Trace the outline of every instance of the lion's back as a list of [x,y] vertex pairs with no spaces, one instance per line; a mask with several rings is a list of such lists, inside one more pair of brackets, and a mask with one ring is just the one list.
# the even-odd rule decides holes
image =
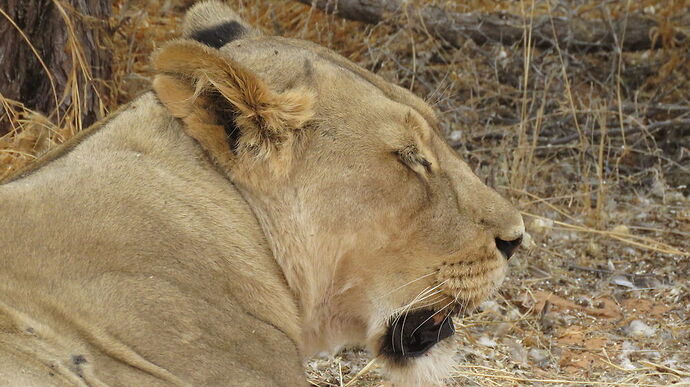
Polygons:
[[[5,246],[0,252],[0,322],[6,325],[0,336],[0,381],[22,385],[48,385],[77,377],[151,385],[157,380],[173,384],[182,380],[197,383],[279,384],[302,379],[300,374],[281,377],[283,370],[299,370],[299,357],[293,341],[266,321],[261,311],[247,306],[253,288],[277,285],[266,279],[280,277],[257,221],[238,191],[207,162],[197,162],[205,157],[191,138],[187,137],[174,119],[164,113],[151,94],[135,101],[113,121],[70,151],[25,177],[0,186],[0,245]],[[275,359],[265,357],[266,348],[270,348],[279,356]],[[256,369],[275,370],[275,375],[258,373]]]

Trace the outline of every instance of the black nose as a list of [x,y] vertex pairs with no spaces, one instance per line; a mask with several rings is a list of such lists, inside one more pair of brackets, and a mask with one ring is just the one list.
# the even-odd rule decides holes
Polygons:
[[498,249],[503,255],[507,260],[512,256],[515,250],[522,242],[522,235],[520,237],[511,241],[506,241],[499,238],[495,238],[495,242]]

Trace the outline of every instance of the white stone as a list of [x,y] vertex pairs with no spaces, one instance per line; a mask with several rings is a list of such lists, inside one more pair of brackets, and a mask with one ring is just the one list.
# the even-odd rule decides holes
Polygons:
[[647,325],[643,321],[639,320],[633,320],[629,325],[627,330],[630,336],[637,337],[650,337],[654,335],[656,331],[656,329]]
[[486,336],[481,336],[477,341],[480,345],[488,347],[492,347],[492,348],[497,346],[497,342],[494,340]]

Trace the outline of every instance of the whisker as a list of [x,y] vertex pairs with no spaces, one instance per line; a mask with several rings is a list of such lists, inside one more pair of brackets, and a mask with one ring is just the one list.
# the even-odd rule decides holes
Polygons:
[[[404,315],[406,319],[407,313],[407,309],[413,305],[419,297],[427,297],[422,295],[434,290],[427,286],[418,293],[413,300],[406,305],[400,308],[400,312],[396,311],[393,313],[398,314],[391,323],[391,327],[393,327],[393,332],[395,332],[395,327],[399,321],[400,318]],[[393,348],[395,347],[394,340],[394,333],[391,336],[391,344]],[[401,349],[402,347],[402,334],[401,336]],[[403,322],[403,328],[404,326],[404,320]],[[403,351],[404,353],[404,348]]]
[[419,303],[423,302],[443,292],[441,291],[443,290],[437,290],[425,295],[424,296],[414,300],[402,307],[397,310],[396,309],[396,314],[401,314],[407,310],[415,308],[416,309]]
[[[401,334],[400,337],[400,347],[402,351],[404,357],[405,353],[403,342],[404,334],[404,329],[407,317],[411,308],[414,304],[439,293],[443,291],[437,289],[444,285],[449,280],[447,279],[438,284],[432,288],[428,292],[438,290],[434,294],[430,295],[426,295],[417,301],[417,297],[411,302],[408,305],[404,313],[404,315],[401,328],[400,329]],[[419,328],[418,326],[413,333]]]
[[402,312],[416,302],[417,302],[418,299],[426,297],[428,293],[433,291],[433,289],[429,286],[427,286],[418,293],[410,302],[403,306],[398,308],[394,311],[394,314],[402,313]]
[[[392,320],[391,325],[395,332],[395,328],[402,317],[401,333],[403,333],[407,317],[410,311],[416,304],[435,296],[443,291],[438,289],[449,281],[448,278],[432,287],[426,287],[411,301],[394,312],[397,316]],[[400,347],[402,350],[404,356],[403,335],[401,334],[400,337]],[[394,348],[394,335],[391,335],[391,344]]]
[[453,301],[452,301],[448,303],[443,307],[442,308],[435,312],[421,323],[414,329],[410,335],[414,334],[419,328],[436,315],[444,310],[444,309],[453,304]]
[[436,274],[435,270],[434,272],[429,273],[421,276],[398,287],[392,290],[381,296],[382,297],[388,296],[389,295],[413,283],[430,276]]
[[[402,317],[406,318],[410,311],[420,309],[426,306],[434,304],[439,301],[432,302],[434,303],[426,304],[421,306],[416,304],[418,303],[442,293],[441,289],[435,292],[427,295],[406,305],[403,310],[400,311],[398,315],[394,320],[393,324],[397,324],[400,318]],[[403,328],[404,326],[404,320],[403,322]]]
[[445,318],[444,318],[439,326],[438,332],[437,335],[437,342],[440,341],[440,337],[441,329],[443,325],[446,321],[448,318],[449,320],[451,313],[447,314]]
[[[423,301],[429,297],[440,293],[442,291],[437,289],[442,286],[450,280],[448,279],[442,282],[431,288],[428,287],[423,290],[411,301],[407,304],[397,309],[394,313],[403,313],[407,309],[414,305],[416,303]],[[433,295],[429,293],[434,292]]]
[[419,305],[414,305],[414,310],[422,309],[433,306],[439,304],[439,302],[443,301],[448,298],[446,296],[442,296],[435,299],[431,297],[433,297],[443,292],[440,291],[430,296],[431,300],[429,300],[429,302]]

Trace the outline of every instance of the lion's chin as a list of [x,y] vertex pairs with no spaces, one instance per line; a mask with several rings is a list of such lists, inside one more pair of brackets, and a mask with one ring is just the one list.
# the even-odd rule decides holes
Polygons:
[[379,355],[378,360],[382,365],[383,370],[387,378],[392,382],[394,386],[426,386],[435,385],[442,386],[451,377],[456,364],[454,356],[457,351],[457,345],[453,335],[437,343],[419,356],[406,358],[402,361],[383,354]]
[[381,337],[379,347],[379,358],[382,362],[387,375],[393,383],[406,386],[438,384],[442,384],[444,379],[448,378],[453,368],[454,343],[453,336],[455,332],[452,319],[449,315],[440,313],[430,309],[425,309],[406,314],[390,321],[386,328],[385,334]]

